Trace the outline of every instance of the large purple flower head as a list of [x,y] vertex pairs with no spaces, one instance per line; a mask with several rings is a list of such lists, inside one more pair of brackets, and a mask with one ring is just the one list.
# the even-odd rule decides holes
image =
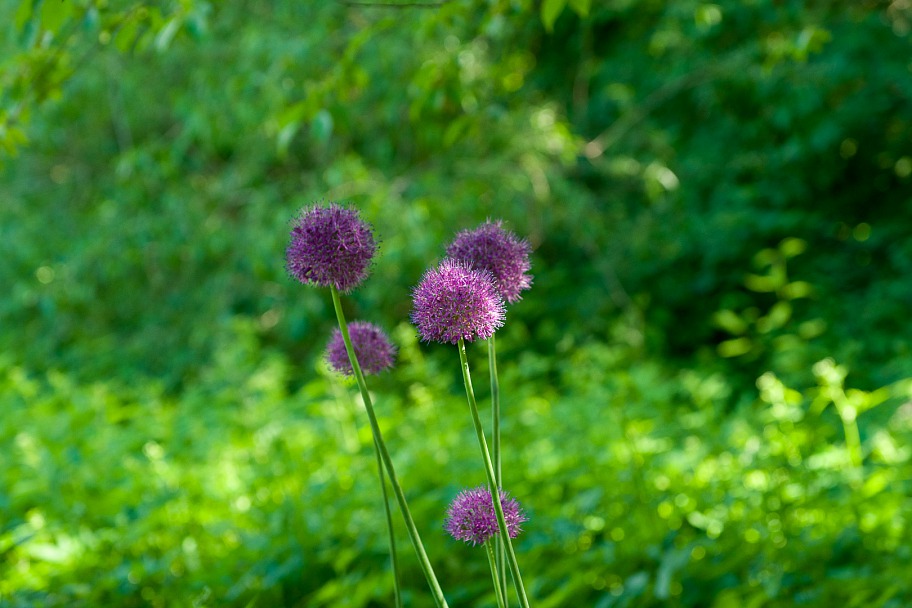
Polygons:
[[487,270],[494,275],[497,287],[504,299],[511,304],[521,299],[520,292],[531,287],[532,275],[525,274],[531,267],[529,257],[531,248],[528,242],[520,239],[513,233],[503,228],[501,221],[488,221],[473,230],[466,230],[459,232],[454,240],[447,248],[447,255],[454,259],[467,261],[473,268]]
[[[354,321],[348,325],[350,339],[358,361],[364,374],[378,374],[393,365],[396,354],[396,348],[382,329],[372,323],[359,321]],[[340,329],[335,329],[326,350],[326,359],[334,370],[345,375],[353,375],[353,369],[347,353]]]
[[291,240],[286,251],[286,268],[291,275],[302,283],[326,287],[333,286],[341,292],[349,292],[367,277],[369,264],[378,249],[370,225],[360,218],[357,210],[331,204],[327,207],[316,206],[304,209],[295,221],[291,233]]
[[[444,526],[447,532],[456,539],[476,545],[482,544],[499,533],[499,528],[490,490],[485,486],[480,486],[459,493],[448,508]],[[521,524],[529,520],[517,501],[501,488],[499,495],[502,509],[510,538],[516,538],[521,531]]]
[[429,269],[413,292],[413,307],[411,318],[424,341],[456,344],[460,338],[469,342],[490,337],[504,322],[505,310],[503,301],[494,284],[492,275],[488,271],[472,269],[466,262],[446,259],[437,268]]

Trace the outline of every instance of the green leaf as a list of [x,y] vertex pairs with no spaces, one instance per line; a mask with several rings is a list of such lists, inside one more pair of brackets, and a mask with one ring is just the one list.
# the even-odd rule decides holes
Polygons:
[[299,129],[300,125],[300,121],[292,121],[282,127],[277,136],[277,153],[280,158],[285,158],[287,155],[288,147]]
[[803,281],[795,281],[788,284],[784,287],[783,294],[786,298],[793,299],[808,297],[813,293],[813,287],[810,283]]
[[33,12],[32,7],[32,3],[27,1],[21,1],[14,16],[14,23],[17,30],[23,32],[26,25],[31,21]]
[[326,109],[320,109],[311,121],[311,134],[315,140],[323,144],[327,143],[332,136],[334,124],[332,116]]
[[126,53],[132,47],[135,42],[139,32],[139,26],[135,21],[131,21],[123,25],[115,35],[114,42],[117,49],[121,52]]
[[741,356],[751,351],[753,344],[749,338],[744,337],[725,341],[718,345],[717,349],[720,355],[727,358]]
[[449,124],[446,129],[443,136],[443,145],[448,148],[452,146],[465,132],[470,123],[466,120],[462,119],[456,119]]
[[55,33],[59,31],[60,29],[70,16],[73,9],[73,3],[68,1],[61,2],[59,1],[49,1],[43,3],[40,10],[41,24],[44,29]]
[[169,20],[166,25],[158,34],[155,41],[156,50],[160,52],[166,51],[168,47],[181,26],[181,20],[176,17]]
[[719,310],[713,316],[713,322],[719,327],[735,335],[739,335],[746,332],[748,325],[738,314],[731,310]]
[[860,414],[873,408],[883,403],[889,399],[890,395],[889,391],[885,388],[882,388],[869,392],[856,389],[847,389],[846,394],[847,398]]
[[82,20],[82,25],[84,30],[90,32],[97,32],[100,22],[100,15],[97,7],[91,5],[85,13]]
[[821,319],[814,319],[801,323],[798,327],[798,333],[802,339],[807,340],[813,339],[826,331],[826,322]]
[[763,268],[777,262],[780,258],[779,254],[776,250],[767,248],[760,251],[754,255],[753,260],[754,263],[757,268]]
[[719,6],[715,4],[702,4],[695,11],[694,16],[696,24],[699,28],[706,30],[721,22],[723,17],[722,12]]
[[589,14],[591,6],[591,0],[569,0],[569,4],[572,10],[578,14],[580,18],[586,18]]
[[804,252],[807,247],[807,243],[802,239],[793,237],[784,239],[779,245],[779,249],[786,258],[794,257]]
[[553,31],[553,26],[556,20],[566,6],[567,0],[543,0],[541,8],[541,18],[546,31],[551,32]]
[[768,314],[759,320],[757,324],[758,330],[764,333],[783,327],[788,322],[791,317],[792,311],[791,305],[786,301],[778,301],[773,305]]
[[745,286],[752,291],[763,293],[776,291],[779,285],[775,278],[770,276],[765,276],[750,274],[745,279]]

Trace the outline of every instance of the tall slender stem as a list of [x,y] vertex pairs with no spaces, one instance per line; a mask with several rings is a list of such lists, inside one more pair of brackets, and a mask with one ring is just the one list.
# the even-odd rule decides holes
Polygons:
[[[488,339],[488,356],[492,406],[492,442],[495,479],[496,483],[499,488],[503,487],[501,452],[501,415],[499,382],[497,373],[495,335],[492,334]],[[495,550],[496,574],[500,587],[502,596],[506,606],[507,600],[507,583],[504,545],[500,537],[496,537]]]
[[493,426],[492,431],[492,453],[495,479],[498,485],[502,487],[501,444],[500,420],[501,416],[499,386],[497,375],[495,340],[495,336],[493,335],[487,340],[488,346],[488,352],[489,370],[491,389]]
[[416,526],[412,517],[403,491],[398,481],[392,461],[383,439],[364,377],[353,348],[338,291],[334,286],[330,286],[334,307],[344,342],[365,406],[376,446],[379,450],[381,459],[386,469],[390,483],[404,519],[409,536],[418,558],[421,567],[438,608],[449,608],[426,553]]
[[494,552],[494,547],[492,543],[492,539],[490,539],[484,543],[486,550],[494,584],[495,591],[497,602],[499,608],[506,608],[504,597],[501,589]]
[[516,558],[511,542],[500,499],[499,489],[496,484],[493,466],[483,431],[473,390],[464,341],[461,337],[458,341],[458,349],[466,392],[477,436],[481,450],[493,504],[497,519],[500,536],[503,540],[506,551],[507,561],[509,565],[518,597],[522,608],[530,608],[529,602],[527,598]]
[[402,604],[399,571],[400,573],[392,516],[386,486],[386,477],[384,471],[379,447],[375,439],[374,441],[375,455],[377,460],[378,472],[382,494],[389,538],[390,555],[393,578],[394,578],[394,600],[396,608],[402,608]]

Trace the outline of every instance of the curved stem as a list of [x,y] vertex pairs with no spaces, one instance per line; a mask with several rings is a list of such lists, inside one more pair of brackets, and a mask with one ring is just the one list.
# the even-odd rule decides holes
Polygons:
[[426,553],[416,526],[412,517],[402,489],[398,481],[392,461],[383,439],[364,377],[352,345],[339,294],[335,287],[330,286],[335,311],[347,352],[365,405],[374,439],[389,478],[390,483],[404,519],[409,536],[418,558],[421,567],[438,608],[449,608]]
[[492,545],[492,539],[490,539],[484,543],[493,579],[497,602],[499,608],[506,608],[504,601],[504,595],[502,592],[499,580],[497,567],[494,552],[494,548]]
[[[492,406],[492,451],[495,479],[498,488],[503,488],[501,449],[501,415],[499,381],[497,373],[495,335],[492,334],[488,341],[488,356]],[[495,559],[497,576],[505,604],[507,600],[507,583],[504,545],[500,537],[496,537],[495,550]]]
[[507,559],[518,597],[522,608],[530,608],[529,602],[527,598],[516,558],[511,542],[500,499],[499,490],[496,484],[493,466],[484,435],[472,386],[464,341],[461,337],[458,341],[458,349],[466,392],[477,436],[481,450],[493,504],[497,519],[500,536],[504,543]]

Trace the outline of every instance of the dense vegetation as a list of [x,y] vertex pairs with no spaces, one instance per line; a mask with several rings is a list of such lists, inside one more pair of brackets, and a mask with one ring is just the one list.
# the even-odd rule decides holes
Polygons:
[[[532,242],[534,283],[498,335],[505,418],[505,479],[532,517],[516,546],[534,606],[906,606],[912,604],[912,324],[912,81],[909,62],[912,13],[901,1],[811,2],[764,0],[714,4],[692,0],[494,0],[393,8],[342,2],[136,2],[0,0],[0,94],[0,569],[0,606],[389,606],[391,583],[369,431],[354,387],[329,372],[321,356],[334,321],[328,293],[290,281],[283,269],[289,222],[299,208],[319,199],[351,202],[374,225],[383,244],[371,278],[347,300],[349,318],[368,318],[390,329],[401,351],[398,367],[371,383],[384,429],[432,560],[452,606],[494,605],[484,556],[443,536],[443,512],[458,489],[483,482],[453,349],[419,344],[408,319],[410,290],[455,232],[499,217]],[[425,584],[401,532],[407,606],[431,606]],[[482,343],[470,349],[480,401],[487,397]]]

